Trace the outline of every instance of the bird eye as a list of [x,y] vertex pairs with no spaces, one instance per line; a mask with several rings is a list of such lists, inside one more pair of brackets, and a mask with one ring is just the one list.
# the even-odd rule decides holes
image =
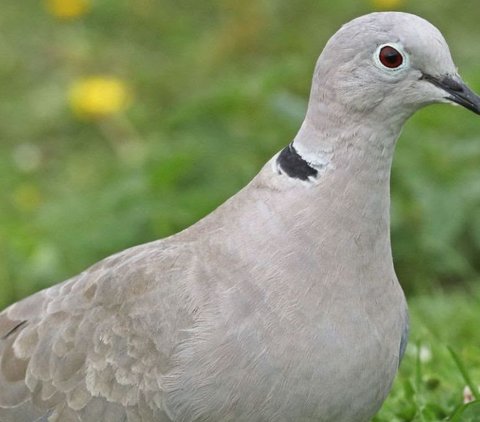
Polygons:
[[387,45],[382,47],[379,51],[378,56],[380,63],[384,66],[390,69],[395,69],[400,67],[403,63],[404,59],[402,54],[398,50],[391,46]]

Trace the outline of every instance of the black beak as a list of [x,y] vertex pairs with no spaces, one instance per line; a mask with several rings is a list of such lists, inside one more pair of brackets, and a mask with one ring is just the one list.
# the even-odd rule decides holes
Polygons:
[[422,78],[423,79],[430,82],[443,90],[449,94],[445,99],[452,101],[480,115],[480,97],[471,90],[463,81],[454,79],[452,76],[444,76],[439,78],[424,74]]

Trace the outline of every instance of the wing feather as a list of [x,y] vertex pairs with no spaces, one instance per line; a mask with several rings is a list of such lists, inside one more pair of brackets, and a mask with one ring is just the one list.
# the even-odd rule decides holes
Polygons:
[[191,301],[180,285],[185,265],[177,265],[179,254],[185,259],[189,255],[174,245],[160,241],[130,249],[102,261],[76,277],[38,293],[15,304],[0,313],[0,422],[13,420],[17,422],[37,420],[62,421],[169,421],[162,407],[162,377],[173,367],[172,356],[194,322]]

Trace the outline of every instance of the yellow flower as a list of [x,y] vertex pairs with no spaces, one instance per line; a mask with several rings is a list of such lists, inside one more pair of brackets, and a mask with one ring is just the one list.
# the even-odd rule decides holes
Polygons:
[[81,16],[85,14],[90,10],[91,4],[90,0],[44,0],[45,6],[48,12],[58,18],[63,19],[68,19],[75,18]]
[[384,10],[388,10],[397,9],[403,6],[406,2],[406,0],[372,0],[372,2],[373,6],[377,9]]
[[119,79],[114,77],[99,76],[82,79],[76,82],[71,86],[69,96],[70,105],[75,114],[80,117],[92,119],[106,117],[117,113],[125,109],[129,102],[129,94],[125,83]]

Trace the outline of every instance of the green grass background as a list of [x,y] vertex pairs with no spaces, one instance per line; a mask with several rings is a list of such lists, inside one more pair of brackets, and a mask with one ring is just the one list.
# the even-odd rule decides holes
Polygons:
[[[246,184],[267,159],[291,140],[300,124],[305,110],[314,63],[328,37],[350,18],[375,10],[368,0],[198,0],[97,0],[87,16],[62,22],[49,15],[38,0],[3,0],[0,21],[0,307],[79,272],[101,258],[126,247],[169,235],[197,221]],[[421,111],[409,121],[398,144],[392,176],[392,241],[397,274],[409,297],[412,319],[411,341],[395,387],[375,421],[447,421],[462,402],[462,391],[468,377],[480,385],[480,287],[480,119],[468,111],[441,104]],[[477,0],[407,0],[401,10],[417,13],[437,25],[446,37],[461,73],[470,86],[480,92],[480,5]],[[134,98],[127,112],[99,121],[81,121],[71,112],[68,102],[68,87],[81,78],[99,74],[117,76],[129,86]],[[473,405],[450,420],[480,421],[480,408]],[[461,370],[446,346],[458,353]]]

